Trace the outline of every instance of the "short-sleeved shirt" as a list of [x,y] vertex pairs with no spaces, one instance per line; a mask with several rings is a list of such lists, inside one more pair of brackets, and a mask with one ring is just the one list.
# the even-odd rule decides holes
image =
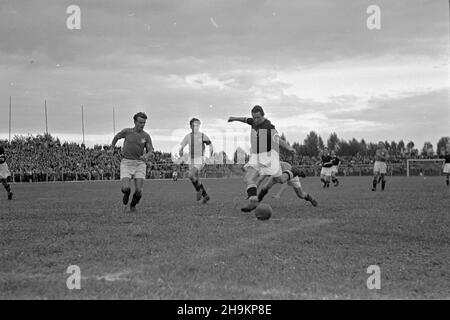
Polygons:
[[190,154],[190,158],[193,159],[199,158],[203,156],[204,154],[206,145],[210,145],[211,141],[207,135],[201,132],[194,133],[192,132],[185,136],[181,144],[183,146],[187,145],[189,146]]
[[[256,153],[256,154],[269,152],[270,151],[278,146],[274,137],[279,136],[277,131],[274,126],[270,121],[266,119],[259,125],[255,125],[253,118],[247,118],[246,123],[252,126],[251,135],[251,153]],[[277,153],[279,151],[276,149]]]
[[146,131],[136,132],[134,128],[127,128],[122,130],[122,131],[118,133],[118,139],[125,138],[122,151],[124,159],[133,160],[138,160],[144,153],[144,148],[148,142],[153,149],[152,141],[149,134]]
[[384,149],[378,149],[376,150],[375,159],[376,161],[380,161],[385,162],[389,156],[387,150],[383,148]]
[[322,163],[322,167],[327,168],[329,168],[333,166],[333,164],[332,163],[328,163],[332,161],[332,157],[329,155],[326,156],[324,155],[321,156]]

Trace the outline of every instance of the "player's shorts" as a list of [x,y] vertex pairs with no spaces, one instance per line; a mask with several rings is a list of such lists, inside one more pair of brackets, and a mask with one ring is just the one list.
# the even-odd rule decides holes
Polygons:
[[335,174],[339,173],[338,172],[338,167],[336,166],[332,166],[331,168],[331,172]]
[[131,178],[134,176],[135,179],[145,179],[146,175],[146,169],[147,167],[145,162],[141,160],[122,159],[120,166],[120,179],[127,178]]
[[445,163],[443,168],[443,172],[446,173],[450,173],[450,163]]
[[386,162],[380,161],[375,161],[374,166],[373,172],[375,173],[386,174],[387,172],[387,166]]
[[322,167],[321,170],[320,175],[329,176],[333,175],[332,174],[332,167]]
[[1,164],[0,165],[0,179],[6,179],[10,176],[10,172],[7,164],[5,163]]
[[195,168],[199,171],[201,171],[203,168],[205,164],[205,157],[196,157],[198,158],[190,159],[189,160],[189,170],[191,170],[194,168]]
[[273,150],[272,151],[258,154],[252,153],[249,160],[245,165],[244,168],[248,168],[251,167],[258,171],[261,176],[267,175],[275,177],[279,177],[282,175],[282,171],[279,158],[279,154]]

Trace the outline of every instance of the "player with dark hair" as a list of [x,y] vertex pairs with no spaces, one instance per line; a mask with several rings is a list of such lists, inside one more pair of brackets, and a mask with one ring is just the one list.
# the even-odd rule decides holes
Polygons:
[[[278,183],[284,186],[291,186],[299,198],[311,202],[312,206],[317,206],[318,202],[309,194],[304,192],[301,185],[299,177],[305,177],[304,173],[299,167],[295,166],[291,166],[289,163],[281,161],[280,163],[282,170],[282,176],[276,180],[272,177],[265,176],[258,182],[258,186],[262,184],[263,186],[260,190],[258,194],[258,201],[261,202],[265,196],[274,185]],[[267,179],[269,180],[265,183],[262,182]]]
[[199,175],[206,162],[205,155],[205,147],[209,146],[210,157],[213,157],[213,144],[207,135],[199,131],[201,123],[199,119],[195,118],[192,118],[189,123],[191,132],[185,136],[180,145],[179,156],[183,158],[183,150],[188,144],[190,153],[189,162],[189,172],[188,176],[195,189],[197,192],[196,197],[197,201],[201,200],[203,196],[203,203],[207,203],[210,199],[210,197],[207,193],[203,185],[199,179]]
[[[123,194],[123,204],[127,206],[131,192],[130,182],[134,177],[135,189],[130,206],[130,211],[134,212],[136,210],[136,206],[141,199],[144,180],[146,176],[146,163],[152,154],[154,149],[150,135],[143,130],[146,123],[147,117],[145,113],[139,112],[133,116],[134,124],[134,128],[126,128],[116,134],[112,141],[111,151],[113,152],[116,144],[119,139],[125,139],[124,142],[122,151],[123,155],[120,166],[120,178],[122,182],[121,190]],[[146,152],[144,155],[144,148]]]
[[10,172],[8,166],[6,162],[6,158],[5,151],[3,146],[0,146],[0,181],[4,187],[6,191],[8,196],[8,200],[12,200],[13,193],[12,193],[10,184],[8,182],[8,177],[10,177]]
[[374,167],[373,171],[374,171],[373,183],[372,187],[372,191],[376,191],[376,188],[377,184],[381,182],[381,190],[384,191],[386,183],[385,176],[387,172],[387,166],[386,161],[388,160],[389,156],[387,149],[385,148],[385,144],[381,141],[379,141],[378,145],[378,149],[376,150]]
[[244,212],[249,212],[256,208],[258,204],[257,189],[257,182],[259,177],[266,175],[271,176],[276,182],[281,181],[282,171],[279,156],[279,146],[295,154],[295,149],[288,145],[285,141],[281,139],[275,127],[269,120],[264,117],[264,111],[261,106],[255,105],[251,111],[252,118],[242,117],[230,117],[227,122],[239,121],[251,125],[251,152],[250,159],[244,167],[246,171],[244,179],[247,185],[247,195],[250,203],[245,207],[240,210]]
[[323,183],[323,188],[329,188],[332,174],[332,168],[333,164],[332,162],[332,158],[327,147],[326,146],[320,154],[321,160],[316,164],[320,164],[322,166],[320,174],[320,178]]
[[334,185],[336,188],[339,184],[339,182],[336,176],[338,172],[338,167],[341,162],[341,161],[336,155],[336,153],[333,149],[331,152],[331,160],[332,164],[331,175],[331,179],[334,184]]

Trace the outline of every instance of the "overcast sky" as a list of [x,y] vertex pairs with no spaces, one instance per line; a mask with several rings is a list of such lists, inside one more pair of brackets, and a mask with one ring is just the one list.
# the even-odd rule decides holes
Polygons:
[[[81,105],[84,105],[86,138],[88,145],[109,143],[113,137],[112,110],[114,106],[116,117],[116,130],[132,126],[132,115],[138,111],[145,111],[149,117],[146,128],[152,136],[156,149],[168,150],[187,132],[189,119],[194,116],[201,119],[203,132],[248,130],[244,124],[226,123],[228,116],[250,116],[250,109],[255,104],[263,105],[268,117],[289,141],[302,141],[310,130],[315,130],[326,140],[333,130],[344,139],[356,138],[371,141],[413,140],[420,148],[426,140],[435,144],[440,137],[450,135],[448,54],[449,50],[449,2],[445,0],[344,0],[247,0],[158,0],[122,1],[116,0],[86,1],[44,0],[38,1],[0,0],[0,138],[8,138],[8,104],[12,95],[12,134],[41,133],[45,131],[43,100],[47,100],[49,131],[63,140],[81,141]],[[66,8],[74,3],[81,8],[81,30],[68,30]],[[381,30],[369,30],[365,24],[369,15],[366,10],[373,3],[381,8]]]

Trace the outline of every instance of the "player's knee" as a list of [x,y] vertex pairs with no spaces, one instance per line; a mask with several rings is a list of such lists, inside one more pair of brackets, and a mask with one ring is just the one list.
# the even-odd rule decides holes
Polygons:
[[130,193],[131,190],[130,187],[122,187],[121,190],[123,193]]

